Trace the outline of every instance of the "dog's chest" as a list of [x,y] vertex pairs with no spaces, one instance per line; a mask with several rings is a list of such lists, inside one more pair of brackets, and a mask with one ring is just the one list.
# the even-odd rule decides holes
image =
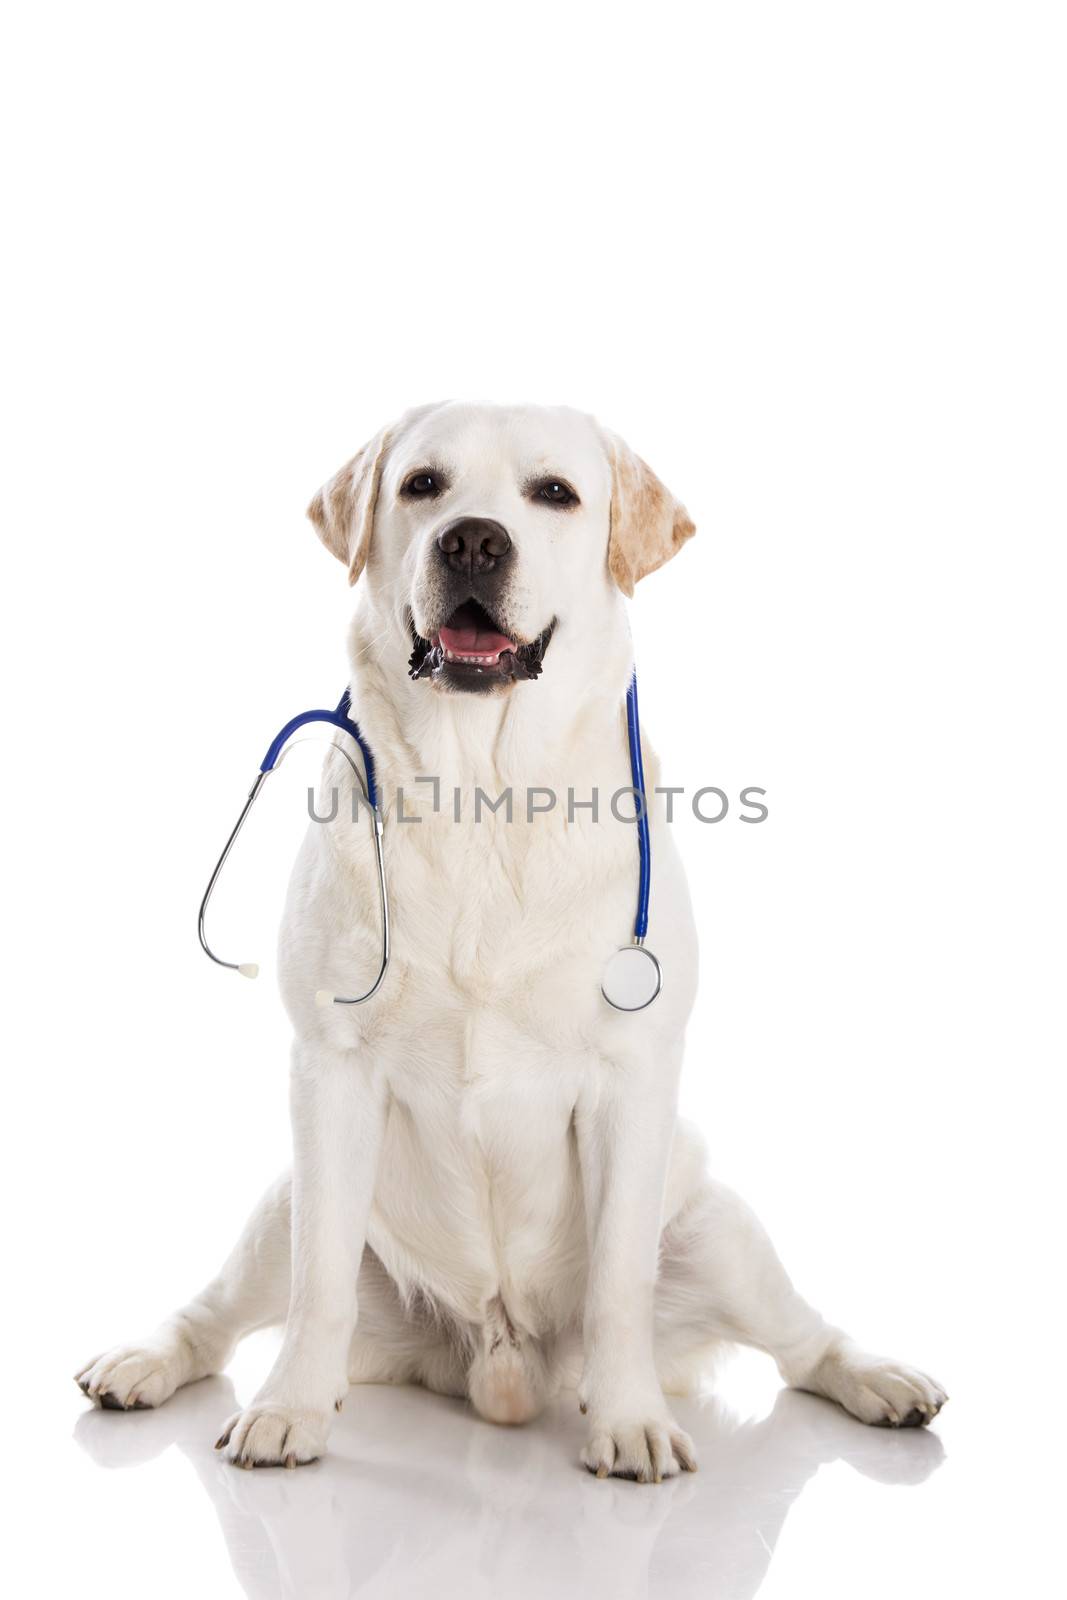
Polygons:
[[458,1008],[432,1014],[416,1001],[411,1031],[391,1043],[386,1058],[390,1103],[375,1202],[375,1243],[393,1274],[417,1284],[459,1315],[477,1322],[487,1302],[500,1292],[520,1322],[533,1329],[539,1316],[533,1305],[570,1292],[569,1282],[580,1269],[582,1234],[581,1190],[572,1119],[583,1064],[577,1056],[561,1060],[548,1041],[536,1037],[496,1006]]
[[[528,989],[548,975],[565,983],[567,972],[607,953],[625,938],[636,865],[634,830],[611,820],[594,825],[584,818],[524,816],[518,798],[511,814],[468,816],[459,825],[452,817],[425,814],[422,823],[394,826],[389,877],[396,909],[398,959],[444,1002],[453,997],[514,1011]],[[593,1019],[599,984],[594,981],[580,1014]],[[548,1005],[548,1014],[531,1017],[534,1027],[550,1026],[556,1006]]]

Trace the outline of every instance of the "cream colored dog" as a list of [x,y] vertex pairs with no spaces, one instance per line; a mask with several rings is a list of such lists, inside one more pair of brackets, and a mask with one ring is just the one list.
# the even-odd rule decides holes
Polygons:
[[[383,987],[365,1007],[315,1006],[316,990],[359,995],[377,972],[380,940],[372,842],[365,815],[352,822],[350,767],[331,751],[323,784],[343,795],[332,823],[310,826],[291,881],[281,941],[281,984],[295,1033],[292,1061],[293,1170],[265,1194],[216,1279],[142,1343],[120,1347],[88,1365],[77,1381],[96,1402],[123,1408],[159,1405],[180,1386],[220,1370],[243,1334],[284,1320],[282,1349],[254,1401],[226,1424],[219,1446],[239,1465],[300,1464],[324,1452],[332,1415],[353,1382],[414,1382],[469,1399],[482,1417],[513,1424],[532,1418],[559,1386],[575,1382],[589,1429],[582,1459],[590,1471],[656,1481],[696,1464],[663,1396],[690,1384],[718,1342],[732,1339],[771,1353],[787,1383],[829,1397],[869,1424],[924,1425],[946,1399],[938,1384],[914,1369],[861,1351],[797,1295],[759,1224],[744,1205],[705,1174],[701,1142],[675,1115],[683,1036],[696,985],[696,937],[682,869],[666,819],[652,806],[655,877],[649,940],[666,972],[661,997],[639,1014],[616,1013],[600,994],[604,962],[631,934],[636,888],[635,829],[606,803],[630,782],[623,709],[633,659],[623,597],[694,533],[685,511],[628,447],[574,411],[442,405],[416,410],[372,441],[315,497],[309,512],[326,544],[363,586],[350,640],[352,706],[377,760],[394,931],[393,961]],[[511,789],[512,813],[475,806],[477,789],[494,799]],[[554,809],[526,805],[531,787],[555,792]],[[601,795],[599,816],[571,804]]]

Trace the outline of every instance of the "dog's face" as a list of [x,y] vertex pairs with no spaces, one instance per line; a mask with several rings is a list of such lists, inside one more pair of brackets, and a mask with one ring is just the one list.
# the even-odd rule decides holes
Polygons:
[[406,664],[413,677],[452,692],[501,693],[541,675],[557,633],[597,635],[616,602],[616,586],[631,594],[636,580],[666,561],[694,530],[686,514],[639,458],[580,413],[561,408],[475,406],[450,403],[414,411],[369,443],[314,499],[308,511],[330,549],[348,564],[352,583],[366,570],[374,605],[394,617],[411,652]]
[[412,675],[451,690],[485,693],[538,677],[557,626],[596,625],[589,612],[601,592],[610,496],[610,470],[592,424],[581,416],[560,411],[492,411],[482,408],[444,407],[414,422],[394,443],[382,474],[374,533],[387,583],[399,575],[407,594],[413,646]]

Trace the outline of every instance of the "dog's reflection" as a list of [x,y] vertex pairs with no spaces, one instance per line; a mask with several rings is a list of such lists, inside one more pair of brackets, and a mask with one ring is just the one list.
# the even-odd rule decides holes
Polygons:
[[582,1433],[573,1395],[564,1395],[540,1421],[521,1429],[501,1429],[474,1419],[466,1405],[413,1389],[365,1387],[351,1392],[326,1461],[291,1472],[275,1469],[244,1472],[224,1463],[210,1448],[218,1420],[237,1408],[230,1381],[216,1377],[183,1390],[161,1410],[127,1414],[91,1410],[80,1418],[74,1436],[100,1466],[137,1466],[176,1444],[190,1461],[218,1513],[235,1573],[250,1600],[316,1600],[353,1595],[409,1600],[442,1595],[610,1594],[616,1600],[669,1592],[676,1599],[747,1600],[760,1589],[789,1507],[821,1465],[841,1459],[868,1477],[892,1484],[921,1483],[944,1455],[938,1438],[923,1429],[891,1434],[866,1428],[822,1400],[783,1389],[769,1416],[741,1423],[721,1401],[678,1403],[677,1417],[697,1443],[701,1470],[655,1488],[591,1478],[576,1464]]

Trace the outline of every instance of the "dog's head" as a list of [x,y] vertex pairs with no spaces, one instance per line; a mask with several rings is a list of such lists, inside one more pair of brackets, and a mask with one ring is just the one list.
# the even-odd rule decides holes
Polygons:
[[373,606],[397,623],[413,677],[450,691],[500,692],[540,676],[556,635],[595,641],[617,607],[619,590],[630,596],[637,581],[666,562],[695,531],[687,513],[639,457],[590,418],[565,408],[495,407],[448,403],[415,410],[368,442],[313,498],[308,513],[327,547],[347,565],[351,584],[365,572]]

